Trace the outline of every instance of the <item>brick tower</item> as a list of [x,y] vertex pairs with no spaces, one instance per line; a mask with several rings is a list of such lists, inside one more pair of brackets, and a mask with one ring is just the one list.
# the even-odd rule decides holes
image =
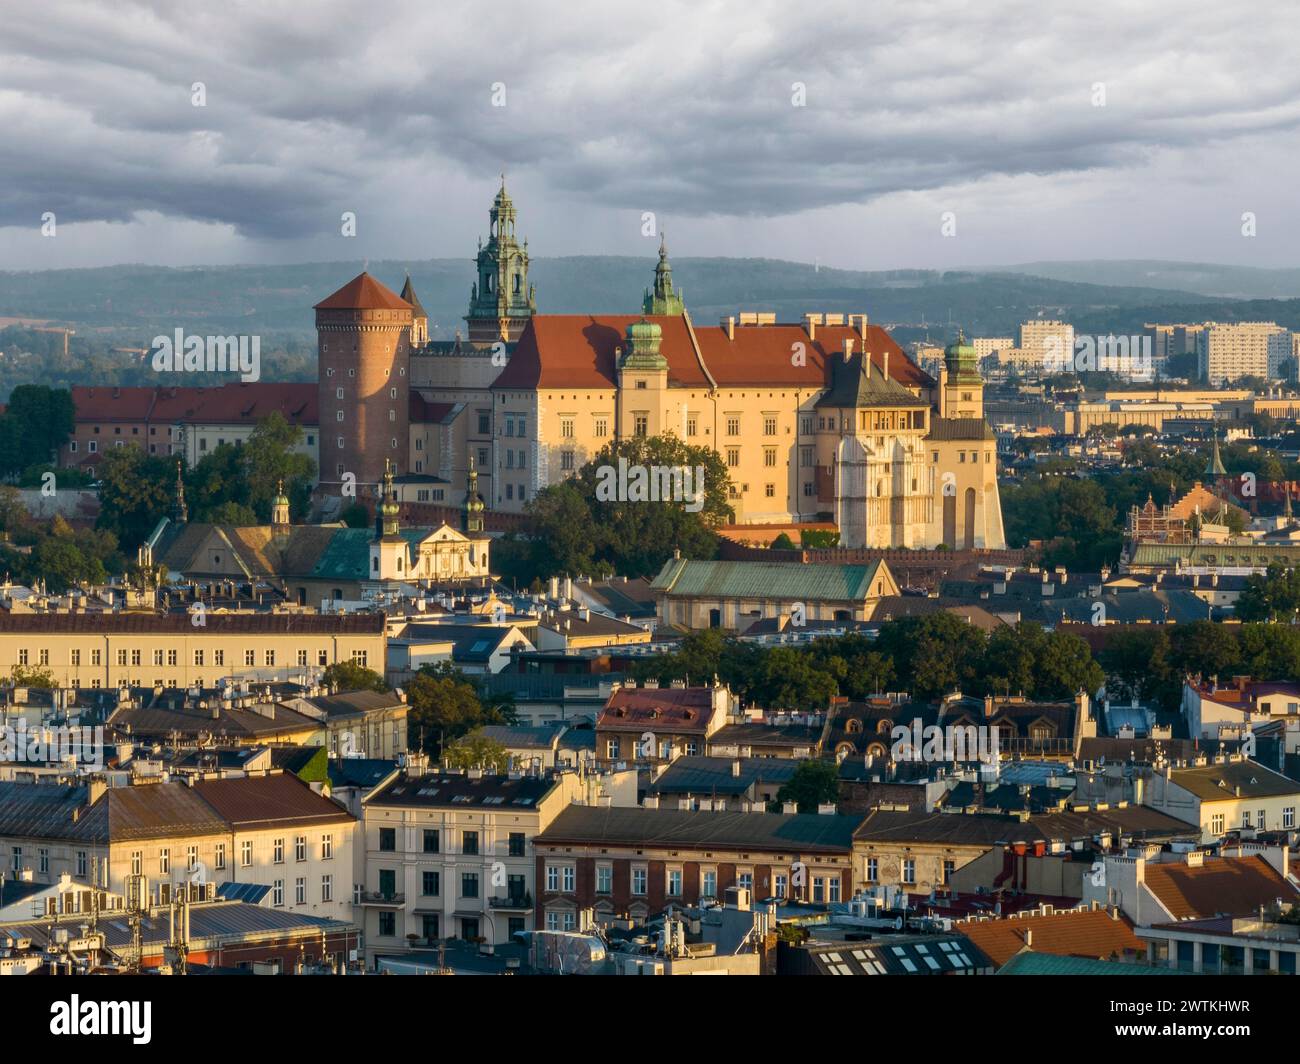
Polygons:
[[413,319],[413,306],[364,272],[315,306],[318,348],[320,491],[332,495],[341,495],[346,473],[354,474],[357,497],[372,494],[385,473],[388,460],[400,472],[406,468],[409,431],[409,357]]

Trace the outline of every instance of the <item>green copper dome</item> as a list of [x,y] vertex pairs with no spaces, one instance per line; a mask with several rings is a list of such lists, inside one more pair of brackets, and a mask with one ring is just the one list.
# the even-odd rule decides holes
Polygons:
[[622,368],[637,370],[655,371],[667,369],[667,361],[660,352],[662,329],[659,324],[643,319],[629,324],[626,329],[627,347],[622,360]]
[[963,332],[959,330],[957,338],[945,348],[945,364],[949,377],[961,380],[976,381],[980,380],[978,364],[978,356],[974,347],[967,342]]

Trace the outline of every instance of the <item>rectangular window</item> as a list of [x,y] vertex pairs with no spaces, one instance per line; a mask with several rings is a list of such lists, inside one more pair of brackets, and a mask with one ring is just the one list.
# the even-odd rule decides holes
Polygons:
[[726,431],[726,435],[734,437],[740,435],[741,418],[737,415],[728,415],[725,423]]
[[764,427],[762,432],[766,436],[776,436],[778,433],[778,424],[776,415],[765,415],[763,422]]
[[307,859],[307,841],[305,836],[297,836],[295,839],[295,861],[302,862]]
[[321,878],[321,898],[322,902],[332,902],[332,874],[323,874]]
[[740,462],[740,453],[739,448],[728,448],[726,451],[726,462],[728,467],[735,468],[739,466]]
[[682,897],[682,869],[669,869],[667,876],[667,894],[671,897]]
[[295,904],[302,905],[306,903],[306,880],[302,876],[295,879]]
[[560,437],[564,439],[570,439],[574,438],[574,420],[572,416],[560,418]]
[[436,854],[440,852],[440,831],[437,829],[425,829],[423,832],[423,852]]
[[332,834],[323,834],[321,837],[321,858],[324,860],[332,859],[333,854],[332,845]]
[[1285,829],[1290,829],[1295,827],[1295,807],[1284,807],[1282,813],[1282,827]]
[[435,870],[426,870],[422,872],[421,881],[421,891],[423,896],[434,897],[439,896],[440,892],[440,872]]
[[217,870],[224,870],[226,866],[225,843],[216,843],[214,850],[214,865]]
[[379,850],[382,852],[396,852],[396,829],[389,827],[381,827],[379,830]]
[[634,416],[634,435],[638,437],[646,437],[648,434],[648,416],[640,413]]
[[594,422],[594,430],[593,435],[598,438],[605,438],[608,434],[608,420],[604,417],[597,417]]
[[865,871],[865,878],[867,882],[874,883],[879,882],[878,867],[878,859],[874,857],[866,858]]
[[281,908],[284,904],[284,879],[277,879],[273,881],[273,905]]
[[461,897],[470,899],[479,897],[479,877],[477,873],[462,873],[461,880]]
[[468,855],[477,855],[479,852],[479,833],[476,831],[462,831],[462,853]]
[[508,840],[508,855],[514,857],[521,857],[525,855],[525,837],[524,833],[510,833]]
[[631,894],[638,896],[645,896],[647,893],[647,870],[644,866],[632,868],[631,881]]
[[612,891],[612,867],[607,865],[602,865],[597,867],[596,872],[596,893],[601,894],[610,894]]
[[278,838],[273,841],[273,863],[278,864],[283,863],[284,859],[284,842],[283,838]]

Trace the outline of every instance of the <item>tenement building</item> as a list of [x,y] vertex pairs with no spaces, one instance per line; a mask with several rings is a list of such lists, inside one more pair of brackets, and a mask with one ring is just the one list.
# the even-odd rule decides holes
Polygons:
[[353,473],[358,494],[373,494],[387,459],[448,505],[458,505],[472,467],[488,509],[518,513],[544,488],[571,477],[613,441],[671,433],[690,444],[710,447],[723,458],[730,482],[729,503],[739,523],[835,519],[844,546],[998,548],[1005,546],[998,494],[995,440],[985,418],[976,349],[961,339],[947,349],[937,379],[919,369],[885,331],[862,314],[807,314],[802,323],[777,323],[773,314],[745,312],[709,326],[692,320],[662,242],[652,282],[635,314],[537,314],[527,246],[516,238],[516,208],[502,185],[491,207],[488,243],[479,247],[465,338],[427,341],[428,320],[408,279],[401,297],[364,273],[316,306],[320,353],[319,403],[321,487],[338,496]]

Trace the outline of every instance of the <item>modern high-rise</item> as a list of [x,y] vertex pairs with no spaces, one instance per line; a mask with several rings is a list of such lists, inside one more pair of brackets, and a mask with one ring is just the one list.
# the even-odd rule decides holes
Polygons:
[[1212,384],[1221,384],[1249,376],[1265,378],[1276,375],[1283,361],[1291,356],[1291,341],[1289,332],[1273,322],[1243,322],[1229,323],[1207,322],[1197,337],[1198,376]]
[[1041,372],[1059,372],[1072,370],[1075,347],[1074,326],[1058,320],[1034,319],[1020,324],[1018,349],[1023,353],[1020,362],[1026,368],[1037,366]]

